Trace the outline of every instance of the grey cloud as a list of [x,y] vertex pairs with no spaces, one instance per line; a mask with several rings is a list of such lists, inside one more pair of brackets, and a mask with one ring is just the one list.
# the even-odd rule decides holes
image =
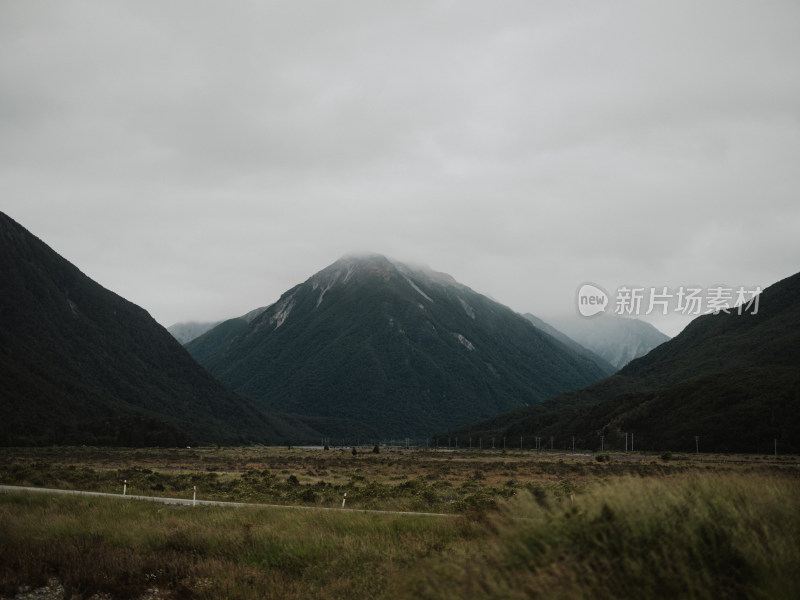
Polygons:
[[796,270],[800,141],[800,42],[794,30],[800,11],[796,3],[698,2],[510,2],[490,7],[481,2],[243,2],[225,6],[212,2],[43,2],[0,3],[0,184],[5,210],[105,284],[141,303],[165,324],[182,319],[226,317],[265,303],[349,250],[372,250],[427,263],[520,310],[541,314],[561,308],[581,281],[667,285],[684,280],[774,280]]

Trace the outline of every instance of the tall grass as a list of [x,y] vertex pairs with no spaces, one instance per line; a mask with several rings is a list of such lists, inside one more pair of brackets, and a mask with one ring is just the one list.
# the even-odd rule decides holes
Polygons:
[[498,598],[738,598],[800,598],[800,577],[796,574],[800,559],[800,482],[795,478],[743,475],[696,474],[679,479],[663,480],[629,478],[594,487],[590,493],[556,504],[521,495],[505,505],[502,515],[490,519],[492,534],[479,553],[455,561],[443,559],[425,575],[425,598],[493,597]]
[[455,526],[454,519],[401,515],[371,515],[355,512],[317,512],[269,509],[196,507],[170,507],[144,502],[100,498],[11,494],[0,494],[0,594],[11,595],[21,585],[43,585],[51,576],[60,579],[67,593],[84,597],[96,592],[108,592],[116,598],[135,598],[151,586],[170,591],[180,597],[211,598],[372,598],[384,595],[394,573],[410,568],[416,561],[469,538],[470,525]]
[[800,581],[794,572],[800,563],[800,481],[798,477],[710,473],[660,479],[625,478],[592,485],[583,490],[523,490],[494,510],[447,518],[371,515],[360,513],[194,507],[174,508],[142,502],[95,498],[0,493],[0,595],[13,595],[19,585],[39,585],[56,576],[68,593],[84,597],[104,591],[116,598],[136,598],[151,586],[175,597],[210,598],[388,598],[707,598],[800,598]]

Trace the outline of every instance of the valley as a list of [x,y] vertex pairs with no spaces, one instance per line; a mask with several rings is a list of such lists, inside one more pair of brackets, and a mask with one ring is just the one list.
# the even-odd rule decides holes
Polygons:
[[351,448],[227,447],[177,448],[5,448],[0,463],[0,484],[120,493],[126,480],[128,493],[147,496],[190,497],[195,486],[200,498],[210,500],[336,507],[346,492],[348,508],[456,513],[496,507],[497,503],[524,492],[559,496],[580,491],[612,478],[672,478],[711,472],[722,475],[750,472],[799,475],[800,458],[794,455],[748,455],[676,453],[575,452],[542,450],[507,450],[392,448],[380,446]]
[[[100,286],[12,220],[0,214],[0,309],[0,377],[0,486],[0,513],[0,598],[243,598],[317,599],[334,598],[618,598],[634,592],[648,598],[798,598],[800,459],[798,455],[798,274],[765,288],[759,315],[701,315],[682,332],[619,369],[537,319],[526,318],[440,273],[396,263],[378,255],[344,257],[283,294],[277,302],[217,325],[183,346],[142,309]],[[427,441],[428,446],[372,444],[406,436]],[[42,493],[44,488],[98,492],[118,497]],[[199,505],[155,504],[135,497],[193,500]],[[642,351],[636,338],[625,337],[621,347]],[[315,447],[304,444],[363,443],[370,445]],[[247,504],[243,507],[206,505],[203,501]]]

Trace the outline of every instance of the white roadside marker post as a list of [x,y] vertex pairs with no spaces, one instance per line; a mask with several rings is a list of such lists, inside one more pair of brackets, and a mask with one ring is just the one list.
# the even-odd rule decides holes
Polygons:
[[344,494],[342,504],[342,508],[346,507],[345,506],[346,498],[347,494],[345,492]]
[[123,490],[123,494],[124,496],[126,495],[127,487],[127,480],[124,480]]
[[196,486],[193,486],[193,506],[196,506]]

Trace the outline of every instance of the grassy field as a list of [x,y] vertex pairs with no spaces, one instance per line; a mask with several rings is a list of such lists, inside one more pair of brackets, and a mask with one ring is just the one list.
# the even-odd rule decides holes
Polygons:
[[[53,496],[18,493],[0,494],[0,595],[11,598],[23,586],[39,587],[54,579],[63,586],[65,597],[88,597],[99,592],[114,598],[138,598],[154,589],[163,598],[615,598],[629,595],[645,598],[800,598],[800,579],[794,574],[800,559],[800,462],[797,457],[683,455],[578,455],[541,452],[379,450],[256,448],[137,449],[51,448],[0,450],[0,483],[121,493],[125,478],[133,494],[188,497],[196,485],[199,498],[339,508],[346,491],[348,511],[302,511],[268,508],[179,507],[104,498]],[[359,508],[446,513],[448,517],[365,514]]]

